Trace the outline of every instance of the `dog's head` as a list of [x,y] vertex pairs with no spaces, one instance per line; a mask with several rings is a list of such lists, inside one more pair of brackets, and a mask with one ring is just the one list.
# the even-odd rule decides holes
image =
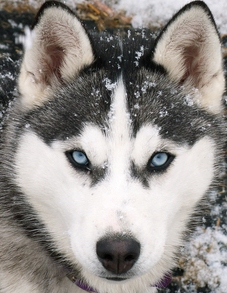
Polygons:
[[18,84],[21,97],[16,104],[14,111],[16,117],[11,127],[10,150],[14,150],[16,169],[14,179],[21,195],[19,210],[21,214],[20,221],[30,236],[40,241],[50,253],[54,254],[69,267],[79,271],[79,276],[99,292],[136,292],[156,283],[173,267],[175,254],[181,245],[186,227],[193,213],[215,177],[219,162],[221,126],[220,121],[224,83],[220,42],[213,19],[207,7],[201,2],[195,2],[184,7],[168,24],[154,43],[146,31],[125,34],[122,42],[119,37],[106,34],[88,34],[81,23],[67,7],[57,2],[48,2],[41,8],[31,34],[27,41]]

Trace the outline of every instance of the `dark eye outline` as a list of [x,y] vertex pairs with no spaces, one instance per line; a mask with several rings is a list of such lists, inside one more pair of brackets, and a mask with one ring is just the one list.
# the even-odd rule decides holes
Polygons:
[[[65,153],[67,158],[74,168],[85,171],[90,171],[90,165],[91,165],[89,160],[85,152],[81,150],[77,150],[79,149],[75,150],[68,151]],[[83,164],[79,163],[74,159],[73,154],[74,152],[78,152],[83,154],[86,158],[87,160],[86,164]]]
[[[154,153],[150,159],[149,160],[147,165],[147,169],[151,172],[160,172],[166,170],[172,162],[174,160],[175,156],[169,153],[164,151],[162,151]],[[160,154],[164,154],[163,153],[167,155],[167,159],[164,164],[160,165],[161,166],[156,166],[152,164],[152,161],[156,155]]]

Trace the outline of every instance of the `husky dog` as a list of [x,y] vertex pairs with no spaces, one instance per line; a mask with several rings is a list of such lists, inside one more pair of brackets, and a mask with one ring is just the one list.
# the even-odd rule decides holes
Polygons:
[[153,293],[168,282],[177,254],[183,242],[188,225],[214,181],[219,177],[224,141],[224,131],[222,97],[224,89],[224,80],[220,39],[211,13],[203,1],[196,1],[187,5],[174,16],[154,41],[148,30],[130,31],[117,36],[88,32],[70,9],[58,2],[50,1],[41,7],[27,42],[18,80],[18,96],[5,118],[3,134],[1,139],[0,168],[0,293],[81,293],[85,291],[103,293]]

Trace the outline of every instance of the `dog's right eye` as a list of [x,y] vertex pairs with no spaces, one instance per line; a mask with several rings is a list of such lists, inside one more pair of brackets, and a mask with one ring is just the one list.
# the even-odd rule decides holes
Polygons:
[[71,164],[75,167],[81,169],[87,170],[91,169],[89,167],[90,163],[86,155],[83,151],[78,150],[74,150],[72,151],[66,152],[66,154]]
[[174,157],[174,156],[166,152],[156,152],[151,158],[148,163],[148,167],[149,171],[153,171],[157,172],[158,171],[162,171],[166,169],[170,164],[173,161]]

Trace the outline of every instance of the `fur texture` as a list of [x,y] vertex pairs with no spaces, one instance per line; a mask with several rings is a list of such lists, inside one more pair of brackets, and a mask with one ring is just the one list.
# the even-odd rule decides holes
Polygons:
[[19,96],[7,115],[1,140],[0,165],[0,293],[63,293],[84,292],[70,280],[69,275],[85,283],[99,293],[155,293],[155,285],[175,266],[175,259],[193,215],[220,172],[224,139],[222,104],[224,85],[220,39],[210,11],[202,1],[195,1],[181,9],[165,27],[156,40],[152,40],[152,34],[147,30],[129,31],[123,36],[87,32],[72,11],[61,3],[51,1],[45,3],[39,12],[25,50],[18,81]]

